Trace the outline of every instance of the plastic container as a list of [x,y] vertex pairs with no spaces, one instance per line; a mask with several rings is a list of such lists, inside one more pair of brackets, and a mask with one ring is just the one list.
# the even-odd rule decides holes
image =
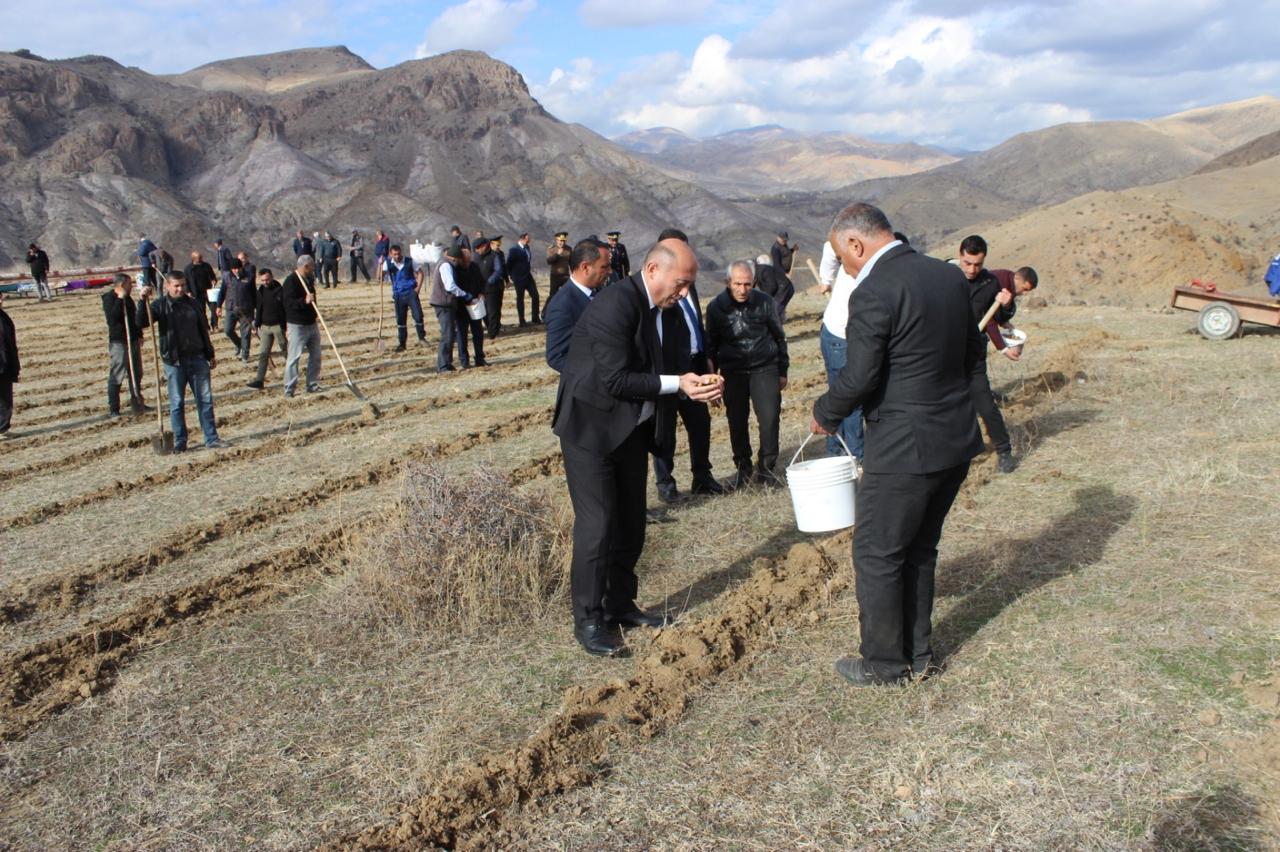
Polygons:
[[797,450],[786,470],[786,477],[798,529],[803,532],[828,532],[847,528],[855,524],[856,461],[841,438],[836,435],[846,452],[845,456],[829,457],[797,462],[805,446],[814,435],[810,434]]
[[470,304],[466,305],[466,310],[470,319],[474,321],[483,320],[487,314],[485,303],[482,299],[477,299]]
[[1001,334],[1007,348],[1011,349],[1016,354],[1020,354],[1027,339],[1027,334],[1019,329],[1011,328],[1007,329],[1002,329]]

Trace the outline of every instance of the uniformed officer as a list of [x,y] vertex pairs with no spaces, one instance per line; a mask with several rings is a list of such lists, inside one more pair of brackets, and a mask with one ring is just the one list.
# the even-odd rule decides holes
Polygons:
[[569,280],[570,274],[570,257],[573,250],[567,245],[568,231],[560,231],[555,234],[555,243],[547,248],[546,258],[549,271],[550,290],[548,300],[553,297],[559,288]]
[[629,258],[626,247],[619,240],[621,232],[616,230],[607,233],[608,243],[612,253],[611,260],[611,272],[610,283],[630,276],[630,267]]

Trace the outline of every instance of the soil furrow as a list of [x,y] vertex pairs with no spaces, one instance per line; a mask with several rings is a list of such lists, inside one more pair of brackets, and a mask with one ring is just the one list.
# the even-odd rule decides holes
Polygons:
[[[0,527],[19,528],[31,526],[64,514],[122,494],[133,494],[196,475],[203,471],[229,463],[260,459],[288,449],[304,446],[321,437],[328,438],[370,427],[364,411],[351,411],[341,421],[295,432],[295,426],[281,426],[275,431],[279,433],[254,446],[239,446],[153,474],[129,481],[118,481],[93,491],[62,501],[55,501],[0,521]],[[398,404],[384,409],[382,422],[389,422],[400,416],[422,413],[452,407],[479,399],[504,395],[551,384],[556,377],[549,376],[471,392],[465,395],[438,396],[418,401]]]
[[98,586],[108,582],[125,582],[147,574],[157,567],[187,554],[230,533],[239,535],[279,521],[283,514],[294,513],[341,493],[378,484],[397,474],[410,462],[434,458],[445,458],[518,435],[533,424],[549,422],[551,410],[543,406],[513,414],[499,423],[446,442],[430,441],[402,447],[399,455],[364,467],[350,474],[330,478],[290,496],[286,509],[276,506],[264,510],[227,515],[213,522],[192,524],[149,546],[147,552],[132,554],[91,568],[58,577],[45,578],[14,590],[0,608],[0,622],[13,623],[21,621],[36,613],[73,610],[81,607]]

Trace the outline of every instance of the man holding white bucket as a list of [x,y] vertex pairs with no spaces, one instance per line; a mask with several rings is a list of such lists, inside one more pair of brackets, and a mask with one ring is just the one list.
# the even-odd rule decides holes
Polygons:
[[985,366],[981,358],[982,340],[970,316],[966,278],[955,266],[919,254],[896,238],[882,210],[859,202],[843,209],[834,219],[829,238],[845,270],[859,279],[851,299],[846,331],[847,361],[828,392],[815,403],[811,427],[814,434],[832,434],[855,408],[862,408],[866,422],[864,473],[857,489],[853,549],[861,638],[860,655],[840,658],[835,665],[838,673],[855,686],[900,683],[928,673],[932,661],[931,626],[937,546],[945,518],[974,458],[984,448],[968,390],[971,375]]

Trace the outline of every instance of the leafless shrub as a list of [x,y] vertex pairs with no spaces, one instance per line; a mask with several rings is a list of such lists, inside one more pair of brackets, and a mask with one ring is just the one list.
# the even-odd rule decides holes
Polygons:
[[568,560],[571,549],[571,519],[565,508],[542,496],[515,491],[506,475],[482,469],[465,473],[449,472],[438,462],[426,462],[406,470],[401,500],[383,528],[358,545],[355,555],[356,581],[349,600],[352,614],[423,634],[439,631],[468,632],[543,617],[551,605],[562,602],[566,588]]

